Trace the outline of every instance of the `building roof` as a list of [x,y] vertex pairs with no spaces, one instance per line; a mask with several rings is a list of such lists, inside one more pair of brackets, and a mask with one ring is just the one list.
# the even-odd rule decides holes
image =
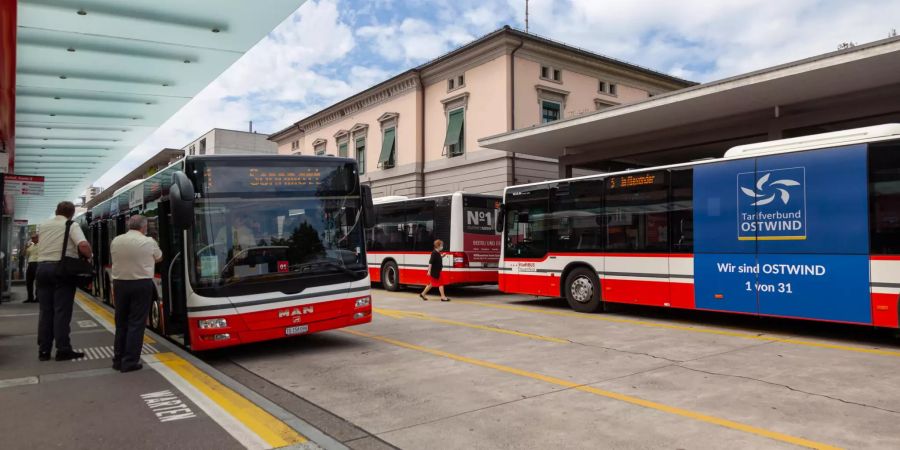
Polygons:
[[482,147],[553,158],[571,154],[567,150],[589,145],[596,142],[628,137],[772,108],[777,115],[776,107],[844,95],[898,83],[896,75],[900,70],[900,36],[853,47],[666,93],[635,103],[613,107],[572,118],[486,137],[478,141]]
[[160,165],[166,165],[174,159],[180,158],[184,156],[184,150],[166,148],[150,158],[142,164],[124,176],[95,196],[83,206],[89,209],[106,200],[112,197],[118,190],[132,182],[142,179],[145,173],[152,167]]
[[283,129],[271,134],[269,138],[274,140],[289,132],[296,130],[302,131],[300,124],[316,117],[353,99],[378,90],[401,79],[427,70],[443,62],[468,51],[501,36],[509,36],[549,46],[558,50],[572,53],[601,62],[614,65],[652,77],[662,79],[681,86],[692,86],[698,83],[676,77],[641,66],[633,64],[586,50],[513,28],[507,25],[449,52],[408,70],[327,107],[288,126]]

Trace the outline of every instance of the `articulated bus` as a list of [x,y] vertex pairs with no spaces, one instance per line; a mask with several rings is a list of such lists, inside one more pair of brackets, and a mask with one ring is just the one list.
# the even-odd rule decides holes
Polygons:
[[885,125],[735,147],[718,159],[509,187],[504,191],[503,240],[499,285],[503,292],[565,298],[574,311],[598,312],[609,302],[838,322],[897,328],[900,293],[900,124]]
[[288,156],[189,156],[145,179],[128,185],[78,219],[94,249],[97,275],[92,288],[95,295],[114,305],[109,246],[114,237],[126,232],[126,218],[139,213],[149,218],[148,234],[159,241],[164,260],[156,266],[156,290],[148,325],[157,332],[194,351],[198,351],[327,330],[371,322],[370,283],[366,266],[364,228],[374,216],[370,188],[360,185],[356,162],[347,158]]
[[440,239],[445,243],[444,268],[441,278],[448,285],[497,284],[497,269],[500,256],[500,233],[495,229],[501,201],[500,196],[480,195],[457,192],[452,194],[417,198],[409,198],[401,196],[383,197],[375,200],[375,227],[367,232],[367,251],[369,274],[373,282],[381,282],[385,289],[395,292],[402,285],[424,285],[428,283],[428,275],[426,271],[434,240]]

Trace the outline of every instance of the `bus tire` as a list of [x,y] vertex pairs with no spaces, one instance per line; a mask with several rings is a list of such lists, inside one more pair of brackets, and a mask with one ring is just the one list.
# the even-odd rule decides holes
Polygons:
[[400,289],[399,274],[399,270],[397,264],[393,261],[388,261],[382,266],[381,275],[382,284],[387,291],[397,291]]
[[600,298],[600,284],[596,272],[583,267],[578,267],[571,271],[565,279],[565,297],[571,308],[576,311],[589,313],[596,312],[602,309],[603,303]]
[[161,332],[161,325],[162,305],[158,299],[154,299],[152,303],[151,308],[149,314],[149,324],[151,329],[156,332]]

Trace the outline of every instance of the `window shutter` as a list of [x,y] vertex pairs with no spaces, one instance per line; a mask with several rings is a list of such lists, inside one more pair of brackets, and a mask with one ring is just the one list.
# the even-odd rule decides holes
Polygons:
[[448,126],[444,146],[456,145],[459,144],[461,132],[463,127],[464,111],[462,108],[454,111],[449,114]]
[[348,142],[344,142],[338,145],[338,152],[340,157],[347,157],[348,155]]
[[395,128],[391,128],[384,131],[383,143],[378,163],[381,165],[388,167],[392,165],[394,148],[395,146]]

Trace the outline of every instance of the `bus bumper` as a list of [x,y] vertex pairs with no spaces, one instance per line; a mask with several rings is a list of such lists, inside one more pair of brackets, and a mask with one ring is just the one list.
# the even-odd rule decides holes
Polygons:
[[[205,317],[190,317],[190,347],[192,351],[202,351],[314,333],[367,323],[371,322],[372,315],[371,296],[366,295],[349,298],[317,303],[293,305],[253,312]],[[227,326],[213,329],[200,329],[200,321],[220,318],[227,320]]]

